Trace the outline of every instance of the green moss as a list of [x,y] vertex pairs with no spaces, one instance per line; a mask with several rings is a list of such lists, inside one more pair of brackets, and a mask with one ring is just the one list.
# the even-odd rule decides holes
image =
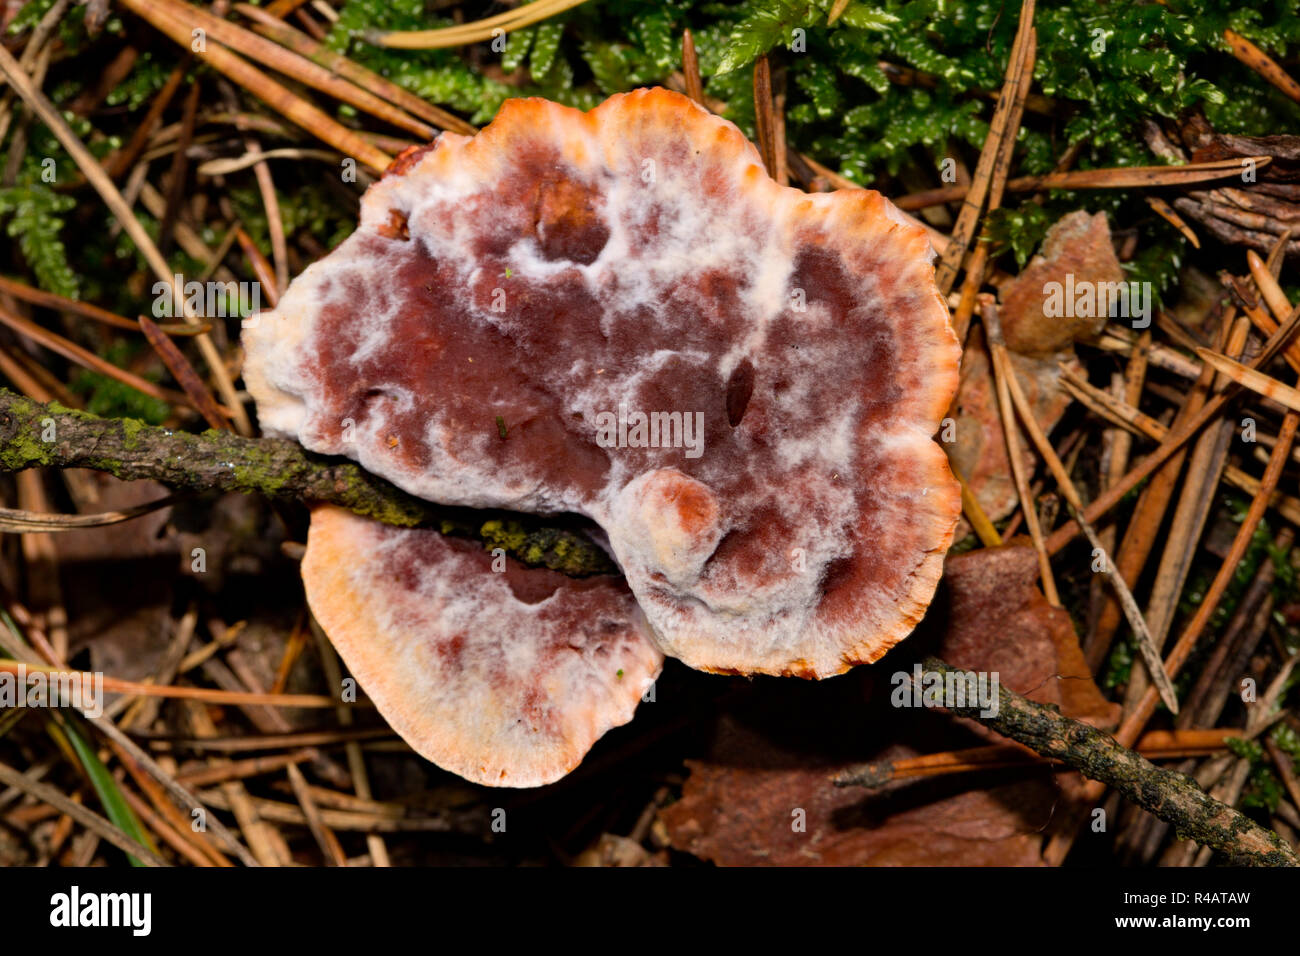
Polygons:
[[[272,452],[250,442],[241,449],[242,454],[238,463],[232,462],[232,470],[237,487],[241,489],[257,489],[270,496],[277,496],[289,482],[291,475],[284,470],[283,464]],[[222,434],[209,431],[209,435],[219,438]]]
[[577,576],[610,572],[615,569],[601,550],[591,543],[571,533],[552,528],[535,526],[513,519],[490,519],[480,524],[475,534],[483,543],[485,548],[500,548],[516,559],[530,566],[544,567]]
[[120,424],[124,447],[130,450],[140,447],[140,436],[146,425],[137,419],[131,418],[122,418]]
[[22,429],[6,442],[0,450],[0,460],[3,460],[8,470],[17,470],[35,465],[49,464],[53,459],[51,443],[42,441],[39,436],[39,431],[34,431]]
[[[419,525],[424,514],[415,506],[407,507],[396,502],[378,499],[368,496],[367,515],[386,524],[403,527],[413,527]],[[360,485],[365,480],[359,476],[354,480]]]
[[511,554],[522,554],[528,546],[527,536],[522,527],[516,522],[507,522],[499,520],[490,520],[483,523],[479,529],[479,535],[487,546],[501,548]]

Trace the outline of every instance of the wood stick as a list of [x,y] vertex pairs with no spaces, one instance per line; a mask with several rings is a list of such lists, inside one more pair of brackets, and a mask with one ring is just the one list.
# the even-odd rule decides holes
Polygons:
[[[975,720],[1011,739],[1031,747],[1042,756],[1064,760],[1094,781],[1102,792],[1110,785],[1143,808],[1175,824],[1183,833],[1239,862],[1257,865],[1300,866],[1300,858],[1287,843],[1223,803],[1217,802],[1183,775],[1157,767],[1097,729],[1062,716],[1057,709],[1025,699],[1001,687],[996,715],[990,716],[976,704],[949,708],[953,714]],[[943,682],[962,672],[930,656],[924,662],[924,669]]]

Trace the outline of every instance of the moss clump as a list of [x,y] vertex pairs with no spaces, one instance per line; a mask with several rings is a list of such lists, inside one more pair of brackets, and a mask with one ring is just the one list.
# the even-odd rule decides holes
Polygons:
[[0,462],[4,463],[6,470],[18,470],[29,467],[52,464],[53,458],[53,451],[51,443],[42,441],[37,430],[19,429],[12,437],[8,438],[0,448]]
[[604,552],[590,542],[571,532],[553,528],[534,527],[522,521],[511,519],[490,519],[479,525],[475,536],[483,541],[485,548],[499,548],[526,565],[544,567],[573,576],[610,573],[615,569]]

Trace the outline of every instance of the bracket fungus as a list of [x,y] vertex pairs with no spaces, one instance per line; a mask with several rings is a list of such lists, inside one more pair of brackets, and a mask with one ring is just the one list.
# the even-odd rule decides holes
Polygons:
[[480,784],[525,787],[551,783],[575,768],[592,744],[610,728],[626,723],[659,672],[663,659],[631,594],[621,582],[608,576],[574,579],[547,569],[527,568],[502,555],[495,558],[476,543],[446,536],[433,529],[396,529],[329,505],[314,509],[302,572],[311,611],[387,721],[415,750],[442,767]]
[[[402,156],[364,196],[358,231],[295,280],[274,310],[245,332],[247,382],[266,432],[295,438],[311,451],[346,455],[414,495],[447,505],[586,516],[600,526],[660,651],[711,672],[827,677],[878,658],[910,632],[932,598],[960,509],[959,491],[934,435],[957,387],[959,350],[934,281],[928,237],[876,192],[863,189],[811,195],[775,183],[740,130],[677,94],[656,88],[614,96],[588,114],[540,99],[508,100],[493,123],[471,138],[450,133]],[[377,568],[408,534],[317,511],[304,564],[313,607],[368,691],[404,735],[420,733],[394,715],[446,704],[427,686],[429,655],[377,662],[385,654],[410,655],[419,627],[445,634],[432,603],[403,597],[404,577]],[[525,639],[489,598],[501,590],[486,573],[478,586],[458,570],[461,592],[475,592],[483,610],[465,626],[494,629],[503,654],[523,653]],[[367,650],[364,630],[399,602],[411,614]],[[643,675],[653,668],[629,638],[618,645]],[[427,542],[408,548],[411,562],[444,560]],[[583,730],[615,722],[608,711]]]

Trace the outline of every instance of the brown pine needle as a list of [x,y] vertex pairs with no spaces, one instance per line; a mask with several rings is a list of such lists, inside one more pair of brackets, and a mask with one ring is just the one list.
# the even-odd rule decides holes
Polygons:
[[433,105],[283,22],[271,13],[246,3],[235,4],[234,9],[257,24],[254,29],[277,43],[368,90],[415,116],[441,129],[464,135],[475,135],[477,128],[463,119]]
[[[268,296],[274,306],[278,301],[280,293],[288,286],[289,278],[288,251],[283,219],[269,163],[262,159],[253,165],[254,174],[265,213],[274,266],[275,281],[267,286]],[[247,152],[260,151],[260,145],[252,133],[244,132],[241,138]]]
[[1280,275],[1282,261],[1285,255],[1288,243],[1296,230],[1296,226],[1288,226],[1277,239],[1270,250],[1266,263],[1269,272],[1275,279]]
[[0,290],[17,298],[35,305],[72,313],[115,327],[139,332],[139,326],[127,318],[89,304],[69,299],[0,276]]
[[682,66],[686,95],[699,105],[705,106],[703,88],[698,59],[692,33],[686,28],[683,32],[682,45]]
[[1025,102],[1032,84],[1034,66],[1036,59],[1036,31],[1031,25],[1029,30],[1011,109],[1007,117],[1006,134],[1001,138],[993,166],[985,214],[1000,208],[1010,171],[1013,153],[1025,106]]
[[[1242,311],[1262,333],[1271,337],[1276,335],[1280,326],[1268,311],[1250,303],[1242,303]],[[1292,369],[1300,373],[1300,339],[1289,344],[1282,352],[1282,356]]]
[[1269,734],[1263,737],[1263,743],[1295,807],[1300,808],[1300,783],[1294,770],[1294,758],[1288,753],[1282,750]]
[[[1115,554],[1115,569],[1125,580],[1136,581],[1142,573],[1156,545],[1173,501],[1189,450],[1185,446],[1172,454],[1167,462],[1151,475],[1149,483],[1137,499]],[[1122,609],[1119,602],[1108,600],[1099,606],[1094,620],[1087,661],[1094,670],[1102,667],[1112,642],[1122,622]],[[1171,396],[1178,409],[1170,427],[1176,428],[1193,418],[1206,402],[1215,378],[1214,370],[1201,364],[1191,388]],[[1219,339],[1223,338],[1232,321],[1229,315],[1221,317]],[[1145,673],[1140,669],[1130,685],[1144,681]]]
[[[1225,417],[1207,426],[1207,431],[1198,438],[1187,459],[1183,482],[1167,533],[1163,535],[1163,548],[1146,605],[1146,615],[1158,648],[1163,646],[1176,613],[1180,595],[1184,593],[1199,541],[1215,505],[1215,491],[1224,477],[1233,431],[1233,421]],[[1229,309],[1222,322],[1226,337],[1226,353],[1233,357],[1239,357],[1245,349],[1250,329],[1250,322]],[[1130,706],[1147,687],[1146,672],[1136,671],[1131,676],[1125,699]],[[1216,375],[1211,386],[1219,390],[1228,383],[1224,376]]]
[[49,533],[76,530],[93,527],[101,527],[125,522],[171,505],[188,495],[177,494],[122,510],[86,515],[71,515],[37,512],[18,509],[0,508],[0,531],[15,533]]
[[297,11],[299,7],[303,6],[308,0],[274,0],[267,8],[267,13],[272,16],[278,18],[283,18]]
[[1113,586],[1122,609],[1137,639],[1139,650],[1162,700],[1171,713],[1178,714],[1179,707],[1176,693],[1142,613],[1126,584],[1112,562],[1095,530],[1080,516],[1081,509],[1070,504],[1071,514],[1079,524],[1095,552],[1101,554],[1103,571]]
[[999,362],[994,340],[995,336],[1000,339],[1000,328],[997,317],[997,305],[991,295],[983,294],[981,312],[985,327],[990,332],[989,339],[996,390],[1008,456],[1024,519],[1037,553],[1044,594],[1054,607],[1061,607],[1060,600],[1025,469],[1005,367]]
[[776,120],[774,115],[770,67],[766,54],[758,57],[754,65],[753,74],[753,94],[755,113],[755,129],[759,150],[769,176],[777,179],[778,171],[776,136]]
[[184,79],[187,72],[188,60],[186,56],[170,73],[163,87],[154,98],[127,145],[110,153],[103,161],[103,169],[112,179],[117,179],[133,167],[144,152],[162,117]]
[[1300,390],[1287,386],[1271,377],[1209,349],[1197,348],[1197,354],[1202,360],[1244,387],[1273,400],[1295,411],[1300,411]]
[[[343,153],[380,172],[388,166],[392,157],[372,146],[357,134],[279,84],[220,44],[207,43],[204,51],[195,54],[209,63],[215,70],[242,87],[305,131]],[[122,0],[122,4],[186,49],[192,45],[191,27],[173,15],[173,7],[141,0]]]
[[278,304],[279,296],[279,288],[270,262],[243,228],[241,225],[236,228],[235,236],[248,262],[251,269],[266,292],[268,300],[273,308]]
[[123,797],[145,826],[177,853],[195,866],[204,868],[213,867],[214,863],[191,844],[181,835],[184,831],[176,829],[130,788],[125,786],[119,786],[120,791]]
[[177,139],[165,181],[165,205],[163,214],[158,224],[159,246],[161,252],[166,256],[171,252],[175,238],[175,227],[188,180],[189,151],[194,142],[194,132],[202,89],[201,81],[197,78],[190,86],[182,107],[182,116]]
[[311,833],[322,852],[328,865],[337,866],[347,866],[347,859],[336,837],[326,824],[303,775],[296,764],[290,763],[286,768],[293,791]]
[[1223,36],[1229,45],[1234,56],[1242,63],[1262,76],[1270,83],[1294,101],[1300,102],[1300,84],[1288,74],[1273,60],[1249,40],[1230,29],[1225,29]]
[[388,47],[407,49],[431,49],[452,47],[481,42],[492,38],[497,30],[506,33],[526,27],[584,3],[587,0],[534,0],[515,9],[468,24],[463,24],[434,30],[381,32],[376,30],[366,36],[369,42]]
[[0,763],[0,783],[16,788],[53,807],[101,838],[150,866],[166,867],[170,865],[161,857],[137,842],[109,820],[83,806],[51,786],[31,779],[7,765]]
[[183,811],[169,796],[167,790],[148,773],[142,763],[126,749],[115,742],[110,742],[111,749],[126,771],[164,820],[169,821],[179,834],[212,865],[224,868],[234,867],[229,859],[217,849],[205,831],[193,829],[193,817]]
[[230,424],[205,384],[176,345],[149,319],[142,315],[139,319],[139,324],[151,346],[188,397],[192,405],[212,428],[220,430],[230,430]]
[[[338,654],[309,610],[305,614],[308,629],[316,645],[318,658],[328,686],[335,687],[342,685],[342,668]],[[361,743],[355,739],[344,744],[349,771],[356,796],[362,799],[369,799],[373,796]],[[389,867],[391,862],[387,846],[378,834],[369,834],[367,838],[367,846],[375,867]],[[352,728],[354,721],[354,712],[346,707],[341,706],[335,711],[339,725],[344,728]]]
[[1085,506],[1066,469],[1035,419],[1032,408],[1020,386],[1005,346],[995,308],[991,308],[984,313],[990,346],[996,368],[1005,380],[1013,403],[1026,430],[1065,498],[1071,514],[1083,530],[1094,550],[1101,558],[1102,570],[1114,589],[1121,608],[1138,642],[1139,649],[1166,706],[1174,713],[1178,712],[1177,696],[1167,674],[1145,619],[1129,588],[1094,529],[1080,516]]
[[1094,386],[1076,373],[1066,363],[1058,363],[1062,378],[1061,382],[1074,396],[1091,410],[1113,422],[1127,428],[1131,432],[1161,441],[1167,436],[1170,430],[1168,426],[1135,408],[1109,392]]
[[314,748],[303,748],[282,754],[278,754],[189,768],[177,773],[177,780],[190,786],[202,787],[233,780],[240,780],[281,770],[291,763],[313,759],[317,752]]
[[[1185,379],[1194,380],[1200,376],[1201,368],[1199,364],[1176,350],[1158,343],[1150,343],[1145,349],[1149,365],[1169,371]],[[1108,328],[1096,337],[1082,340],[1087,345],[1104,350],[1131,356],[1138,340],[1124,335],[1114,328]]]
[[[1068,368],[1063,368],[1062,384],[1083,404],[1097,415],[1135,434],[1144,436],[1160,442],[1166,439],[1170,431],[1169,427],[1074,375]],[[1291,523],[1300,526],[1300,500],[1277,492],[1269,504]],[[1259,480],[1229,464],[1223,474],[1226,481],[1253,496],[1260,488]],[[1268,443],[1276,440],[1260,435],[1260,443]],[[1293,452],[1292,458],[1300,461],[1300,452]]]
[[[334,830],[372,833],[427,832],[446,832],[453,828],[451,823],[442,816],[413,816],[397,817],[384,813],[365,813],[353,811],[319,809],[321,821]],[[308,826],[308,822],[301,809],[296,805],[259,797],[250,797],[249,806],[261,820],[284,825]],[[220,790],[205,791],[204,798],[219,809],[228,809],[232,804]]]
[[241,156],[220,158],[207,161],[197,167],[197,172],[203,176],[227,175],[272,159],[289,159],[293,160],[314,159],[329,163],[336,163],[339,155],[329,150],[305,149],[288,147],[246,153]]
[[1193,351],[1200,346],[1201,342],[1185,330],[1178,322],[1161,309],[1154,309],[1154,315],[1157,327],[1174,341],[1180,347]]
[[340,703],[327,695],[253,693],[180,686],[164,686],[121,679],[96,673],[74,671],[53,666],[6,659],[0,659],[0,672],[16,674],[23,670],[27,675],[42,673],[51,679],[80,681],[85,686],[93,686],[95,681],[100,680],[104,691],[138,696],[198,700],[213,704],[265,706],[303,708],[332,708]]
[[[1060,765],[1039,756],[1036,752],[1017,744],[1004,744],[968,748],[888,761],[871,762],[847,768],[834,776],[831,781],[838,787],[856,786],[877,787],[890,781],[1029,765],[1039,763]],[[1245,736],[1240,728],[1217,728],[1206,730],[1151,731],[1145,734],[1134,749],[1143,756],[1151,760],[1190,756],[1205,756],[1227,749],[1229,738]]]
[[[130,207],[94,157],[76,135],[57,109],[33,83],[8,51],[0,45],[0,72],[67,151],[88,181],[95,189],[144,257],[157,278],[174,284],[174,275],[151,238],[137,220]],[[252,426],[235,390],[231,376],[210,337],[206,333],[195,336],[198,346],[240,435],[252,435]],[[202,324],[190,309],[184,309],[185,320],[194,325]],[[188,30],[179,26],[185,47],[190,41]],[[141,0],[124,0],[138,5]]]
[[[1096,522],[1121,500],[1130,491],[1149,476],[1175,453],[1218,413],[1233,396],[1233,389],[1229,388],[1209,399],[1197,414],[1184,425],[1171,431],[1165,441],[1126,474],[1124,478],[1107,489],[1084,511],[1086,520]],[[1300,325],[1300,308],[1297,308],[1283,325],[1272,334],[1261,352],[1249,367],[1255,369],[1263,367],[1288,345]],[[1047,541],[1048,552],[1053,554],[1065,547],[1080,531],[1078,524],[1071,520],[1056,530]],[[1286,450],[1289,456],[1290,441]]]
[[1276,321],[1283,322],[1290,313],[1292,306],[1270,268],[1254,250],[1247,250],[1247,261],[1250,272],[1265,302]]
[[144,394],[169,404],[179,401],[190,404],[185,396],[154,384],[116,366],[92,352],[32,321],[10,313],[0,307],[0,323],[29,339],[81,366],[114,379]]
[[[47,404],[54,398],[53,391],[30,370],[0,346],[0,374],[6,378],[21,392],[28,397]],[[77,407],[64,399],[63,403],[73,407]]]
[[[1024,106],[1020,94],[1025,62],[1032,61],[1034,0],[1023,0],[1017,34],[1010,55],[1004,83],[995,108],[989,132],[951,236],[951,242],[942,252],[936,268],[936,281],[942,294],[946,296],[951,289],[958,270],[974,235],[991,183],[1003,140],[1008,137],[1014,140],[1018,133],[1019,117],[1015,110],[1017,102]],[[1009,128],[1014,114],[1016,129]]]
[[1189,242],[1194,248],[1199,249],[1201,246],[1199,238],[1181,216],[1162,198],[1154,196],[1146,196],[1146,201],[1153,210],[1178,230]]
[[[1270,156],[1258,156],[1170,166],[1124,167],[1095,170],[1080,170],[1021,177],[1007,181],[1005,189],[1013,193],[1036,192],[1053,189],[1083,190],[1088,189],[1128,189],[1188,185],[1211,180],[1236,177],[1241,174],[1243,162],[1250,160],[1258,170],[1272,161]],[[911,211],[964,200],[972,187],[960,184],[906,195],[893,200],[900,209]]]
[[[325,746],[352,741],[364,741],[397,737],[396,731],[386,727],[363,729],[350,729],[330,731],[314,731],[280,734],[252,734],[235,737],[206,737],[172,738],[156,741],[157,745],[169,750],[182,749],[202,753],[238,753],[252,751],[291,748]],[[398,745],[404,750],[409,750],[408,746],[399,740]]]
[[333,73],[323,66],[273,41],[195,6],[175,0],[153,0],[152,5],[175,19],[179,19],[205,31],[209,37],[266,68],[282,74],[426,140],[434,138],[437,130],[365,89]]
[[966,274],[962,285],[959,302],[952,314],[952,327],[959,343],[964,347],[969,330],[979,292],[987,280],[989,245],[988,239],[981,239],[965,264]]
[[[1288,410],[1260,485],[1260,491],[1254,496],[1217,573],[1192,618],[1165,659],[1165,667],[1170,677],[1175,677],[1192,652],[1236,574],[1281,477],[1300,424],[1300,414]],[[1115,735],[1116,740],[1122,747],[1131,747],[1155,711],[1159,696],[1154,688],[1149,688],[1133,710],[1127,714]],[[1074,834],[1072,830],[1058,834],[1049,843],[1044,855],[1049,864],[1060,865],[1073,842]],[[1079,799],[1079,806],[1094,805],[1106,790],[1106,784],[1090,780]],[[1288,333],[1280,332],[1269,341],[1261,359],[1278,350],[1287,341]],[[1300,314],[1298,310],[1283,328],[1294,326]]]

